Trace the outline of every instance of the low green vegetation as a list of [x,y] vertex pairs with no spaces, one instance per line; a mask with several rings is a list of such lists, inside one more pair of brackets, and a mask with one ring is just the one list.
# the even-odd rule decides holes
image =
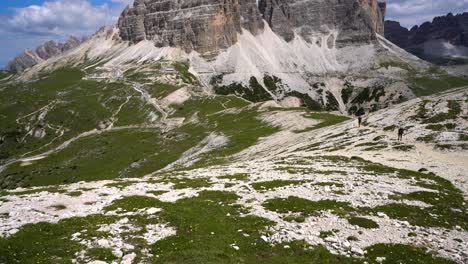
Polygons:
[[375,260],[379,257],[386,257],[381,263],[386,264],[402,263],[409,264],[420,264],[424,263],[437,264],[454,264],[455,262],[444,258],[436,257],[429,253],[425,249],[421,248],[414,247],[406,245],[396,244],[377,244],[366,249],[368,253],[367,254],[366,259],[371,263],[375,263]]
[[[341,188],[344,187],[344,184],[335,182],[318,182],[320,183],[316,183],[313,185],[325,187],[326,186],[333,186]],[[318,172],[321,174],[323,174],[327,175],[327,173]]]
[[[405,263],[453,263],[444,259],[436,258],[420,249],[404,245],[376,245],[366,249],[369,253],[361,259],[330,254],[323,246],[313,247],[302,241],[295,241],[285,244],[270,244],[259,238],[266,233],[266,229],[275,223],[259,217],[242,215],[245,209],[235,204],[238,197],[232,193],[208,191],[203,191],[198,197],[182,199],[174,203],[165,203],[153,198],[142,196],[135,196],[123,198],[114,202],[105,211],[132,212],[147,208],[159,208],[164,209],[153,218],[136,214],[127,215],[128,223],[137,228],[118,235],[126,242],[136,247],[130,251],[136,253],[135,262],[185,263],[189,260],[198,263],[302,263],[355,263],[372,262],[377,257],[386,257],[386,261],[395,261]],[[110,237],[110,233],[98,231],[100,226],[112,224],[120,220],[119,216],[99,215],[63,219],[56,224],[44,223],[26,225],[17,233],[7,238],[0,238],[0,263],[72,263],[76,252],[85,251],[85,263],[95,260],[106,261],[116,260],[109,248],[88,248],[76,240],[70,239],[74,233],[80,232],[80,239],[90,240]],[[177,230],[177,234],[149,244],[141,238],[147,227],[159,223],[168,223]],[[321,231],[320,236],[324,238],[336,232],[332,231]],[[153,254],[147,257],[144,251]],[[130,250],[122,253],[129,254]]]
[[361,143],[354,146],[356,147],[369,147],[381,145],[381,143],[379,142],[364,142],[366,143]]
[[395,131],[398,127],[395,125],[390,125],[392,126],[388,126],[383,129],[383,130],[388,132],[389,131]]
[[401,151],[406,151],[404,152],[410,151],[415,149],[415,146],[413,145],[395,145],[397,146],[393,146],[393,149]]
[[244,100],[229,96],[218,96],[213,98],[195,98],[175,107],[171,117],[184,117],[188,119],[196,115],[200,122],[187,124],[168,133],[164,133],[156,128],[132,128],[107,131],[87,137],[83,137],[73,142],[66,148],[50,155],[25,167],[18,163],[12,164],[4,171],[0,173],[0,189],[10,189],[18,187],[41,186],[61,184],[82,181],[91,181],[109,179],[114,179],[120,177],[140,177],[161,169],[175,161],[187,150],[195,146],[212,132],[221,133],[229,138],[229,144],[204,155],[200,161],[193,166],[203,166],[227,162],[226,157],[256,143],[258,138],[270,135],[278,130],[263,123],[257,118],[260,113],[254,108],[246,108],[238,113],[222,113],[229,108],[238,109],[248,105]]
[[346,82],[342,91],[342,98],[343,102],[345,105],[348,104],[353,93],[355,88],[354,87],[350,82]]
[[428,111],[426,107],[427,105],[428,104],[432,102],[429,100],[424,100],[422,101],[421,101],[418,107],[418,109],[416,115],[412,118],[421,119],[426,119],[427,117],[427,115]]
[[428,135],[419,137],[415,140],[423,142],[428,143],[434,142],[436,140],[437,134],[430,134]]
[[320,238],[324,239],[328,237],[330,237],[336,234],[332,231],[330,230],[328,231],[320,231],[319,236]]
[[380,67],[388,69],[390,67],[398,68],[403,69],[409,72],[414,72],[415,70],[415,69],[411,67],[411,65],[403,61],[385,61],[380,63]]
[[163,98],[180,89],[181,87],[169,84],[159,83],[153,83],[145,86],[146,89],[151,96],[155,98]]
[[283,217],[283,220],[290,222],[302,223],[305,222],[305,217],[301,215],[290,215]]
[[6,71],[0,71],[0,81],[12,75],[12,74]]
[[459,116],[462,110],[461,108],[461,104],[458,102],[454,100],[449,100],[448,103],[448,107],[449,109],[447,113],[440,113],[432,117],[425,120],[424,119],[424,123],[437,123],[455,119]]
[[434,77],[425,76],[419,77],[415,77],[411,78],[411,88],[417,96],[428,96],[433,94],[442,92],[450,89],[464,86],[468,86],[468,80],[460,77],[451,76],[445,75]]
[[301,185],[305,183],[307,183],[307,181],[289,180],[272,180],[274,181],[270,181],[251,183],[252,187],[256,190],[261,191],[269,190],[278,188],[293,185]]
[[172,187],[175,189],[181,189],[192,188],[197,189],[211,186],[209,179],[205,178],[182,178],[175,180],[173,179],[169,182],[175,182],[174,186]]
[[[39,263],[72,263],[71,260],[75,258],[75,252],[79,252],[86,249],[85,246],[81,245],[76,241],[71,240],[72,234],[86,229],[88,231],[84,234],[88,238],[102,234],[97,230],[101,224],[109,224],[116,221],[116,217],[105,216],[101,215],[94,215],[83,218],[71,218],[60,221],[56,224],[46,223],[30,224],[22,227],[19,232],[7,238],[0,238],[0,263],[24,263],[28,264]],[[106,260],[99,258],[108,256],[106,253],[103,257],[96,249],[90,252],[95,256],[94,260]]]
[[447,123],[445,124],[434,124],[426,126],[426,130],[427,129],[439,132],[445,130],[452,130],[456,128],[456,124],[452,123]]
[[247,174],[235,174],[233,175],[226,175],[218,177],[220,179],[226,179],[231,180],[244,181],[248,179],[249,177],[249,175]]
[[295,91],[291,91],[286,95],[296,97],[300,99],[302,104],[300,105],[311,111],[321,111],[323,110],[323,106],[318,102],[312,99],[309,95],[305,94]]
[[[286,199],[275,199],[269,200],[264,203],[264,207],[269,210],[284,214],[291,212],[300,213],[306,216],[317,216],[320,211],[329,210],[341,217],[352,217],[358,214],[363,216],[368,215],[374,215],[379,212],[383,212],[392,218],[407,221],[413,225],[435,227],[453,228],[460,225],[463,229],[468,230],[467,213],[467,205],[461,191],[454,186],[451,182],[434,174],[394,168],[380,164],[371,162],[358,157],[354,157],[350,158],[338,156],[318,156],[309,158],[311,163],[317,160],[329,162],[335,166],[344,166],[357,168],[365,173],[373,174],[377,180],[380,175],[389,175],[403,179],[413,179],[415,186],[426,188],[436,192],[428,192],[416,193],[392,197],[395,202],[373,208],[353,208],[350,204],[328,200],[322,201],[312,201],[295,197],[290,197]],[[430,204],[430,208],[422,208],[397,202],[401,200],[415,200]]]
[[301,133],[310,131],[326,127],[335,125],[341,123],[350,119],[349,117],[344,116],[340,116],[327,113],[316,113],[310,112],[312,113],[307,113],[304,117],[308,118],[322,121],[322,122],[312,127],[304,129],[305,130],[296,131],[297,133]]
[[367,87],[363,89],[358,94],[352,101],[352,103],[356,105],[360,105],[369,102],[373,102],[371,101],[377,102],[379,101],[381,97],[385,96],[385,91],[384,87],[380,86],[375,86],[377,87]]
[[67,207],[65,205],[61,204],[53,204],[55,205],[51,205],[50,208],[52,208],[56,210],[56,211],[65,210]]
[[[83,72],[75,68],[62,68],[52,72],[44,73],[38,80],[30,82],[18,82],[2,84],[2,95],[0,99],[0,138],[3,138],[0,148],[0,160],[13,158],[26,153],[32,155],[47,151],[80,134],[95,129],[100,121],[118,119],[114,125],[137,125],[145,122],[151,107],[147,105],[140,99],[140,95],[123,82],[99,82],[88,80],[83,80]],[[113,116],[118,110],[121,105],[123,105],[117,116]],[[38,134],[43,136],[32,136]]]
[[[140,177],[166,166],[177,159],[182,153],[202,139],[203,135],[189,137],[182,140],[175,138],[171,139],[162,137],[158,130],[139,130],[133,129],[102,133],[94,136],[80,139],[61,151],[53,154],[26,167],[14,164],[0,174],[0,187],[9,189],[18,187],[41,186],[63,184],[84,181],[91,181],[109,179],[120,177]],[[170,147],[170,152],[164,151]]]
[[347,203],[330,200],[312,201],[292,196],[284,199],[280,198],[272,199],[266,201],[263,205],[266,209],[280,213],[290,213],[288,212],[300,213],[304,216],[319,216],[321,211],[331,211],[338,215],[345,215],[355,210]]
[[182,80],[186,83],[191,84],[195,82],[196,81],[196,77],[192,74],[189,71],[189,67],[187,64],[183,63],[175,63],[174,66],[175,70],[179,72],[179,75]]
[[352,217],[348,219],[348,221],[350,224],[358,226],[363,228],[372,229],[379,228],[379,225],[374,221],[366,218],[360,217]]
[[255,77],[251,77],[249,81],[249,85],[245,85],[240,83],[233,83],[229,85],[215,84],[214,89],[215,93],[221,95],[236,95],[245,99],[251,102],[261,102],[271,100],[273,99],[272,95],[261,85]]

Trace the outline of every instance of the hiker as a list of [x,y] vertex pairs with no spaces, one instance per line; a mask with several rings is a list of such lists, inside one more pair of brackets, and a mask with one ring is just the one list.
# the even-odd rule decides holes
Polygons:
[[362,121],[362,116],[359,116],[358,119],[358,127],[361,127]]
[[401,141],[403,140],[404,130],[403,126],[402,128],[401,126],[398,130],[398,140]]

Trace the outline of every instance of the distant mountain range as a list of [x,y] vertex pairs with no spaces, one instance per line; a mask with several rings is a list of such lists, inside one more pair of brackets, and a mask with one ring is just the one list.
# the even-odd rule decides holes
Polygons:
[[62,43],[58,43],[52,40],[48,41],[41,45],[36,48],[35,50],[27,49],[7,64],[5,70],[12,72],[21,72],[41,62],[61,54],[78,46],[87,39],[85,38],[78,38],[71,35],[66,42]]
[[413,54],[425,60],[438,64],[455,64],[468,63],[468,13],[454,15],[450,13],[447,15],[434,18],[432,22],[426,22],[419,26],[415,26],[409,30],[401,26],[399,22],[393,21],[385,21],[385,37],[395,44]]

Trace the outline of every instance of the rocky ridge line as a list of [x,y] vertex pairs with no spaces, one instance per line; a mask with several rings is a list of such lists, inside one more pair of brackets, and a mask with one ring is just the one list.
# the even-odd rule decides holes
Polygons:
[[66,42],[62,43],[58,43],[52,40],[46,42],[35,49],[36,50],[27,49],[7,64],[5,70],[16,73],[21,72],[43,61],[61,54],[78,46],[86,40],[84,37],[80,39],[76,37],[71,36]]
[[[454,15],[450,13],[447,15],[434,18],[432,22],[426,22],[419,26],[414,26],[409,30],[396,21],[385,21],[385,37],[389,40],[407,51],[432,62],[439,62],[438,58],[445,57],[468,57],[468,12],[462,14]],[[448,45],[451,48],[443,48]]]

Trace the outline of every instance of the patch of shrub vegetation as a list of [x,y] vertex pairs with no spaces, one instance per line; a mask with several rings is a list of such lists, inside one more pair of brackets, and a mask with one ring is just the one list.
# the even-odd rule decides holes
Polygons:
[[419,137],[415,140],[428,143],[436,141],[435,140],[437,135],[435,134],[430,134],[425,136]]
[[305,107],[309,110],[314,111],[321,111],[323,110],[323,106],[318,102],[312,99],[309,95],[305,94],[296,91],[292,91],[287,93],[287,96],[291,96],[296,97],[300,99],[302,104],[302,105],[300,106]]
[[262,102],[272,100],[273,98],[269,92],[263,87],[261,85],[255,77],[251,77],[249,82],[249,86],[245,86],[239,83],[233,83],[229,85],[225,86],[214,86],[214,90],[216,94],[223,95],[236,95],[241,97],[249,101],[254,102]]
[[460,77],[451,76],[445,75],[440,75],[442,76],[434,77],[425,76],[419,77],[415,77],[411,78],[411,82],[410,86],[412,90],[416,96],[428,96],[433,94],[442,92],[450,89],[464,86],[468,85],[468,80]]
[[434,124],[426,126],[426,130],[427,129],[435,131],[450,130],[452,130],[456,128],[456,124],[452,123],[448,123],[446,124]]
[[424,123],[437,123],[444,122],[444,121],[456,119],[460,114],[462,112],[461,105],[460,103],[454,100],[449,100],[448,103],[448,107],[449,109],[447,113],[440,113],[432,117],[425,120],[424,119]]
[[362,90],[352,101],[353,104],[357,104],[360,105],[369,102],[373,101],[378,102],[381,97],[385,96],[385,90],[383,86],[377,86],[373,87],[367,87]]
[[468,134],[460,134],[459,137],[459,141],[468,141]]
[[279,85],[281,85],[281,79],[275,76],[273,76],[265,75],[263,80],[265,85],[268,90],[274,93],[275,93],[280,89]]
[[392,126],[388,126],[383,129],[383,130],[387,132],[390,131],[394,131],[399,127],[395,125],[390,125]]
[[307,183],[307,181],[287,180],[272,180],[274,181],[256,182],[251,184],[251,185],[255,190],[262,191],[274,189],[287,186],[294,185],[301,185],[305,183]]
[[455,264],[455,262],[444,258],[437,257],[429,253],[425,249],[412,246],[408,245],[396,244],[378,244],[370,247],[366,248],[367,254],[365,258],[369,263],[375,263],[376,258],[381,257],[385,257],[385,260],[381,263],[386,264],[400,263],[411,264]]
[[312,127],[304,129],[305,130],[295,131],[298,133],[306,132],[326,127],[335,125],[341,123],[350,119],[349,117],[345,116],[340,116],[327,113],[307,113],[304,117],[309,118],[317,120],[321,120],[322,122]]
[[326,95],[327,101],[327,105],[326,103],[325,110],[328,111],[338,111],[339,109],[339,104],[337,100],[333,94],[331,92],[327,91]]
[[349,203],[341,202],[330,200],[312,201],[292,196],[284,199],[280,198],[267,200],[263,205],[266,209],[280,213],[287,213],[292,212],[297,213],[301,213],[305,216],[319,216],[321,211],[331,211],[336,214],[342,216],[354,211],[354,208],[351,207]]
[[192,74],[189,71],[189,65],[184,63],[175,63],[174,66],[175,70],[179,72],[179,75],[184,82],[190,84],[194,83],[196,81],[196,77]]
[[352,217],[348,219],[348,221],[350,224],[358,226],[363,228],[372,229],[379,228],[379,225],[375,222],[372,220],[366,218],[360,217]]
[[346,105],[349,101],[352,95],[354,90],[354,86],[349,82],[346,82],[344,85],[344,87],[341,92],[342,96],[343,103]]

